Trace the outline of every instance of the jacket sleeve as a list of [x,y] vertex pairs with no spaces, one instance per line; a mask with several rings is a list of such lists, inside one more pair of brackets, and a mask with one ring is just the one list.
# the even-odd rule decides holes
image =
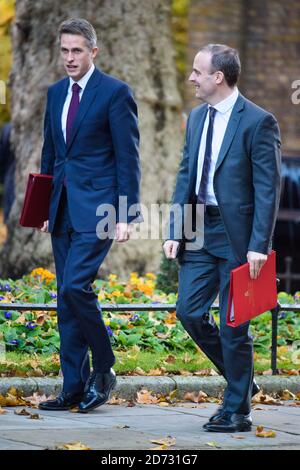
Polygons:
[[279,206],[281,179],[281,156],[280,147],[281,145],[279,128],[276,119],[270,114],[268,114],[261,119],[256,128],[252,140],[251,153],[252,173],[254,192],[254,213],[252,230],[248,250],[257,252],[267,254],[271,246],[272,238]]
[[42,149],[41,160],[41,164],[40,173],[43,174],[53,175],[53,171],[55,159],[55,152],[51,129],[50,110],[50,94],[48,89],[46,109],[44,119],[44,140]]
[[141,175],[139,155],[139,137],[137,107],[131,90],[126,84],[117,89],[112,98],[109,111],[109,120],[116,160],[118,185],[119,202],[118,207],[118,222],[140,222],[143,220],[140,210],[140,183]]
[[165,232],[165,240],[174,240],[181,241],[183,237],[184,217],[184,206],[189,203],[189,163],[190,129],[190,115],[187,122],[184,144],[182,153],[182,157],[176,179],[175,188],[173,193],[169,219]]

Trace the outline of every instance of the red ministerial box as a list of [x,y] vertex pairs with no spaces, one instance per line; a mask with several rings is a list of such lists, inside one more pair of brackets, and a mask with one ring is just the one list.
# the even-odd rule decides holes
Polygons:
[[276,254],[273,250],[268,256],[267,260],[263,266],[257,279],[251,279],[249,271],[249,263],[246,263],[239,267],[231,271],[230,280],[230,287],[226,320],[227,325],[234,327],[238,326],[267,311],[276,307],[277,303],[276,270]]
[[31,227],[38,228],[42,226],[43,222],[49,219],[49,210],[52,186],[53,176],[42,174],[36,174],[30,173],[29,176],[20,220],[20,224],[25,227]]

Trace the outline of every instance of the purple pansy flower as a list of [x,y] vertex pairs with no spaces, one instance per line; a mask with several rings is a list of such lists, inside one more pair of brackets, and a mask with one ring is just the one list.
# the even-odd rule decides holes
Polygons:
[[4,311],[4,316],[6,319],[10,319],[12,317],[12,313],[8,311]]
[[110,326],[106,326],[108,334],[110,337],[113,336],[113,332]]
[[33,322],[29,322],[26,324],[26,328],[30,329],[34,329],[38,326]]
[[17,339],[10,341],[9,344],[12,345],[18,345],[19,344],[19,340],[15,340]]
[[134,321],[139,319],[139,315],[138,314],[134,314],[134,315],[130,317],[130,321]]

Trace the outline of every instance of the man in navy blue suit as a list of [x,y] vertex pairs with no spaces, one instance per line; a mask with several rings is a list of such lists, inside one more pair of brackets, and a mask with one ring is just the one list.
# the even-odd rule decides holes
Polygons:
[[[245,98],[238,91],[237,84],[241,67],[237,51],[225,45],[211,44],[201,49],[195,57],[192,72],[189,80],[195,85],[196,97],[205,102],[192,110],[188,119],[183,157],[177,178],[173,202],[181,207],[190,204],[199,212],[198,222],[204,227],[196,226],[198,232],[205,235],[186,242],[177,235],[181,229],[176,224],[185,226],[188,219],[185,215],[173,218],[170,224],[170,237],[164,244],[165,255],[171,259],[177,256],[180,265],[177,315],[188,333],[214,364],[227,381],[223,404],[204,426],[205,431],[218,432],[250,431],[252,422],[250,413],[251,398],[259,389],[253,378],[253,343],[249,331],[249,322],[234,328],[226,325],[226,316],[231,270],[248,261],[251,278],[257,278],[271,248],[275,222],[279,204],[280,182],[280,137],[278,125],[274,116]],[[209,309],[219,293],[220,328],[214,321]]]
[[[93,26],[84,19],[70,19],[60,25],[59,33],[61,57],[68,76],[49,87],[45,116],[44,139],[41,162],[41,173],[53,175],[53,186],[50,206],[49,221],[45,221],[41,228],[42,232],[50,232],[56,268],[58,294],[57,299],[58,324],[61,342],[60,355],[63,378],[63,389],[56,399],[41,403],[39,408],[49,410],[64,410],[77,405],[80,412],[85,413],[105,403],[116,382],[116,377],[112,367],[115,361],[109,338],[92,285],[98,270],[109,250],[113,240],[124,242],[129,239],[131,224],[142,220],[139,210],[140,169],[138,148],[139,144],[139,135],[137,119],[137,109],[131,90],[127,84],[95,68],[93,61],[97,54],[97,38]],[[92,353],[93,371],[90,375],[89,348]],[[107,210],[111,213],[107,219]]]

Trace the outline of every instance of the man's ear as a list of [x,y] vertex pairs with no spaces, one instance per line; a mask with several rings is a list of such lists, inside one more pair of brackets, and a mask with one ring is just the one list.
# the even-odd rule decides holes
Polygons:
[[224,76],[223,72],[219,71],[217,71],[215,77],[216,75],[216,84],[218,85],[222,84],[225,80],[225,76]]
[[92,54],[93,60],[95,58],[98,53],[99,50],[98,47],[94,47],[92,50]]

